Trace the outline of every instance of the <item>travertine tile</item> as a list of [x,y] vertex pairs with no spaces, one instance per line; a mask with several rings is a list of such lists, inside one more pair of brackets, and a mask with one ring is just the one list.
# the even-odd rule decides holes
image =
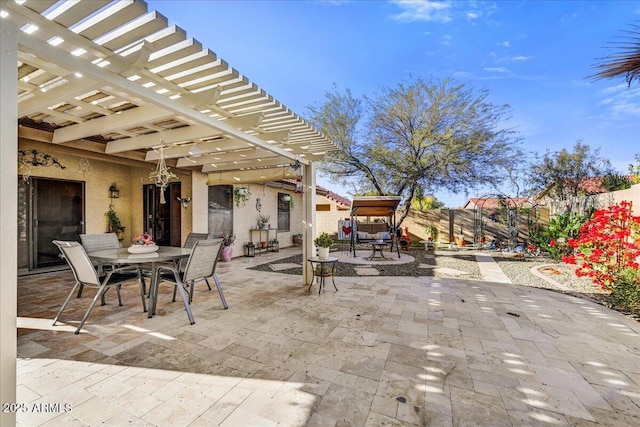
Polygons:
[[[55,313],[50,301],[63,301],[71,274],[65,272],[19,279],[19,312],[31,329],[19,329],[18,399],[30,403],[70,403],[74,411],[17,413],[18,425],[180,425],[203,426],[228,425],[346,426],[465,425],[634,425],[640,417],[640,369],[635,348],[640,337],[639,323],[585,300],[544,290],[455,278],[401,277],[336,277],[337,293],[330,286],[321,294],[300,284],[291,285],[291,275],[244,269],[257,259],[242,259],[227,263],[219,273],[230,308],[223,311],[217,294],[198,286],[192,307],[197,323],[189,326],[182,304],[171,302],[171,287],[162,287],[158,314],[149,320],[140,310],[135,287],[123,288],[124,308],[110,302],[93,313],[83,334],[73,335],[72,328],[44,326]],[[64,315],[70,319],[82,317],[83,301],[79,300]],[[287,256],[286,249],[268,259]]]

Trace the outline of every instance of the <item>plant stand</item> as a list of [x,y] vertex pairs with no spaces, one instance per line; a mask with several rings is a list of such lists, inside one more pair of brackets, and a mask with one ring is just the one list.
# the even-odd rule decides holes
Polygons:
[[[269,245],[271,241],[276,240],[277,242],[278,232],[277,228],[250,228],[251,242],[255,244],[255,249],[260,255],[263,250],[269,250]],[[254,243],[254,236],[257,232],[258,241]],[[272,232],[276,235],[271,239]],[[263,239],[263,235],[265,236]]]

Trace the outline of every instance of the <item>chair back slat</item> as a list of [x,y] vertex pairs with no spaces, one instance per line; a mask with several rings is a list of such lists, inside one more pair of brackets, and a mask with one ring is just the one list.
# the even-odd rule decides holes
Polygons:
[[95,269],[83,246],[79,243],[74,241],[60,241],[54,240],[53,242],[59,249],[69,265],[77,281],[82,284],[97,286],[100,286],[100,282]]
[[185,248],[193,248],[193,247],[198,240],[205,240],[209,237],[207,233],[195,233],[191,232],[193,233],[189,233],[187,237],[183,246]]
[[92,252],[100,250],[109,249],[120,249],[120,243],[116,233],[103,233],[101,234],[80,234],[80,238],[83,246],[86,252]]
[[212,239],[208,240],[198,240],[193,247],[192,252],[187,262],[184,273],[184,282],[188,282],[212,276],[215,271],[216,261],[219,255],[223,243],[223,239]]

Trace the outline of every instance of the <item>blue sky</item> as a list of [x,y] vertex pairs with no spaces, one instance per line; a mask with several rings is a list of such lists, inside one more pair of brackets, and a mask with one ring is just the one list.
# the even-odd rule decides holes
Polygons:
[[[601,58],[616,51],[612,45],[632,23],[640,24],[640,1],[242,1],[153,1],[148,1],[149,8],[157,10],[262,88],[302,117],[307,115],[309,105],[323,101],[325,92],[335,83],[340,89],[348,88],[356,95],[372,95],[382,87],[392,87],[412,77],[452,78],[478,89],[488,88],[490,103],[511,105],[511,118],[504,126],[516,128],[523,140],[523,147],[544,154],[545,150],[571,149],[578,139],[602,152],[620,172],[626,172],[627,166],[640,151],[640,83],[628,88],[623,79],[593,81],[587,78]],[[435,194],[450,207],[458,207],[469,197],[485,194],[483,190],[467,194]],[[348,190],[331,184],[329,180],[321,178],[319,183],[345,196]]]

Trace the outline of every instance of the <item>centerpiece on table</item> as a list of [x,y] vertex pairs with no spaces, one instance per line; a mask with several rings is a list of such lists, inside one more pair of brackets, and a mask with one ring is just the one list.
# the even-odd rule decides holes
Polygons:
[[127,249],[129,253],[137,254],[154,252],[158,250],[158,247],[153,240],[152,236],[148,233],[139,233],[141,234],[136,234],[132,240],[132,245]]

